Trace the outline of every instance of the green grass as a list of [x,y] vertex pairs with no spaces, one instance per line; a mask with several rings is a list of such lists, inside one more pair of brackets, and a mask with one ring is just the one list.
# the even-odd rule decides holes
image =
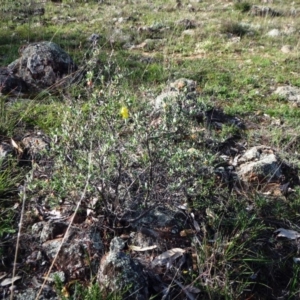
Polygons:
[[[217,150],[223,142],[232,137],[240,136],[239,142],[247,148],[260,144],[275,147],[286,160],[299,167],[299,109],[271,93],[278,85],[299,85],[298,40],[296,34],[284,35],[277,39],[264,36],[272,28],[284,29],[285,24],[292,24],[298,31],[300,24],[297,18],[287,15],[277,18],[253,16],[247,13],[252,5],[260,5],[260,1],[209,2],[190,2],[194,10],[184,4],[183,9],[175,9],[175,1],[130,1],[121,8],[118,1],[112,0],[110,4],[80,1],[65,1],[59,5],[49,2],[45,4],[46,14],[40,18],[34,17],[24,20],[1,19],[0,24],[5,28],[0,35],[0,65],[6,65],[18,57],[18,48],[24,43],[43,40],[51,40],[61,45],[74,59],[78,65],[84,65],[89,72],[83,83],[55,93],[45,91],[33,99],[17,99],[13,101],[2,95],[0,99],[0,141],[19,140],[28,132],[41,131],[51,138],[51,148],[46,158],[53,164],[46,179],[37,175],[44,166],[34,165],[30,173],[19,164],[17,157],[9,157],[8,167],[0,169],[0,198],[1,204],[0,247],[4,252],[2,244],[5,235],[16,231],[19,216],[13,206],[19,202],[18,187],[26,183],[28,201],[27,206],[30,215],[34,210],[33,202],[37,199],[49,209],[59,208],[62,203],[67,203],[72,209],[79,200],[89,171],[90,181],[81,211],[85,213],[91,199],[100,198],[95,210],[95,216],[105,216],[106,227],[115,226],[121,212],[135,210],[138,214],[151,205],[188,203],[188,212],[193,212],[201,230],[189,245],[197,260],[189,270],[174,272],[170,268],[168,276],[179,280],[186,286],[190,284],[200,289],[200,299],[277,299],[285,291],[289,291],[288,299],[297,299],[300,293],[298,265],[292,261],[298,254],[297,242],[275,238],[274,231],[279,227],[299,230],[300,195],[298,186],[293,186],[294,192],[285,197],[271,197],[261,192],[262,187],[254,184],[247,189],[238,191],[229,188],[215,171],[216,165],[223,167],[224,163]],[[220,130],[189,116],[181,110],[181,100],[167,105],[161,114],[159,122],[154,126],[153,99],[162,91],[168,82],[183,77],[197,81],[199,95],[195,102],[201,109],[219,108],[229,115],[241,118],[246,124],[246,129],[242,130],[231,124],[224,124]],[[71,299],[106,299],[90,275],[75,284],[55,282],[56,289],[63,300],[63,288],[67,287]],[[145,49],[124,49],[122,38],[111,45],[109,39],[116,28],[131,36],[130,43],[137,45],[147,39],[162,40]],[[182,35],[185,28],[177,22],[184,18],[196,21],[194,36]],[[97,49],[93,49],[86,39],[94,32],[102,35]],[[284,44],[291,44],[296,50],[288,55],[279,51]],[[288,8],[293,1],[271,3],[274,9]],[[123,105],[129,109],[129,118],[125,120],[119,113]],[[29,216],[23,232],[28,232],[35,219]],[[36,271],[28,267],[27,274],[34,276]],[[92,88],[85,85],[87,80],[93,80]],[[280,120],[280,125],[274,125],[275,120]],[[171,286],[180,294],[180,288]]]

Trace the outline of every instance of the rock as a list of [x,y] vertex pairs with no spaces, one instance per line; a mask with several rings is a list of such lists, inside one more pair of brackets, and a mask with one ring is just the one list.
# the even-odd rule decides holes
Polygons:
[[[101,241],[100,234],[97,229],[92,227],[87,230],[81,230],[72,225],[67,235],[65,242],[62,246],[56,261],[56,265],[60,271],[62,271],[68,276],[72,278],[79,278],[84,277],[85,273],[91,271],[96,272],[98,268],[103,249],[103,246]],[[50,261],[52,262],[62,242],[62,238],[55,238],[57,239],[48,240],[42,244],[43,251]],[[86,258],[87,252],[91,260],[87,262]]]
[[[132,227],[136,228],[136,232],[132,232],[130,236],[130,244],[136,246],[142,247],[143,248],[155,245],[157,246],[157,249],[163,251],[165,247],[165,236],[172,237],[170,236],[177,237],[179,232],[184,229],[185,216],[179,208],[174,205],[166,207],[157,207],[151,210],[140,219],[132,223]],[[172,198],[175,203],[181,200]],[[183,241],[177,240],[177,242],[183,244]]]
[[[14,295],[14,299],[19,300],[35,300],[38,294],[39,290],[39,288],[35,289],[31,288],[27,288],[25,291],[18,294],[15,293]],[[44,288],[41,295],[40,294],[39,300],[56,300],[60,299],[52,289],[47,286]]]
[[290,45],[283,45],[281,49],[281,52],[286,53],[284,54],[290,53],[293,49],[294,48]]
[[225,114],[222,110],[215,108],[207,110],[200,103],[199,105],[198,99],[200,95],[197,91],[197,83],[191,79],[181,78],[168,84],[161,94],[156,97],[153,102],[154,109],[152,115],[155,117],[159,116],[159,114],[167,111],[172,112],[171,110],[174,106],[178,112],[179,110],[185,114],[185,116],[195,119],[200,123],[206,121],[208,127],[214,127],[218,129],[222,129],[222,124],[228,124],[236,127],[240,129],[245,129],[245,124],[239,118],[230,116]]
[[176,101],[183,101],[188,98],[192,96],[192,94],[190,94],[195,92],[197,83],[194,81],[189,79],[183,78],[179,78],[181,79],[175,80],[176,81],[170,83],[159,96],[158,95],[154,101],[154,104],[155,110],[159,110],[165,106],[166,105],[172,105],[172,103],[176,103]]
[[157,207],[154,209],[149,211],[149,213],[144,216],[134,223],[134,226],[139,227],[147,224],[147,226],[158,228],[171,227],[178,226],[181,221],[177,218],[175,218],[176,214],[180,211],[174,207],[170,208],[171,207]]
[[281,32],[277,29],[273,29],[269,31],[266,35],[270,37],[277,37],[281,35]]
[[251,8],[250,13],[251,15],[264,17],[269,16],[271,17],[280,16],[283,14],[269,7],[265,6],[261,6],[253,5]]
[[194,20],[186,19],[181,19],[183,20],[179,20],[177,23],[178,25],[183,26],[185,30],[192,29],[196,28],[196,22]]
[[152,39],[148,38],[141,43],[137,45],[134,45],[130,46],[129,50],[140,49],[144,49],[146,51],[152,51],[163,44],[166,40],[164,39]]
[[180,92],[191,92],[195,91],[197,84],[194,80],[192,80],[184,78],[181,78],[174,81],[175,82],[170,83],[169,87],[172,91],[173,90]]
[[273,94],[278,95],[284,98],[289,101],[297,103],[300,103],[300,88],[286,85],[287,86],[279,86],[273,93]]
[[159,110],[167,105],[167,103],[173,103],[177,100],[179,99],[179,93],[175,91],[170,91],[168,92],[164,92],[160,94],[160,95],[156,97],[154,105],[156,110]]
[[144,300],[149,299],[148,294],[148,286],[147,279],[143,272],[141,264],[137,261],[133,259],[122,251],[125,245],[124,241],[120,237],[116,237],[112,239],[110,246],[110,250],[108,254],[104,255],[101,261],[99,271],[97,277],[99,283],[103,289],[107,289],[109,293],[110,292],[119,292],[126,291],[126,293],[121,296],[129,299],[133,299]]
[[195,30],[189,29],[185,30],[182,32],[183,37],[184,36],[195,36],[196,34]]
[[99,34],[95,33],[93,33],[87,40],[93,44],[94,45],[98,43],[98,42],[101,37]]
[[32,232],[35,234],[39,233],[40,237],[40,240],[42,243],[48,241],[46,240],[51,240],[57,236],[57,235],[61,235],[64,234],[67,227],[67,224],[62,222],[37,222],[39,223],[35,223],[32,227]]
[[24,153],[23,156],[28,159],[37,161],[38,160],[47,152],[49,151],[50,147],[50,142],[46,136],[35,134],[29,134],[23,138],[21,142],[23,146]]
[[291,35],[296,33],[296,28],[293,26],[289,24],[288,24],[284,26],[282,32],[287,35]]
[[120,29],[116,28],[115,28],[110,35],[109,39],[109,43],[112,45],[117,46],[121,46],[122,48],[129,49],[131,46],[132,48],[132,36],[129,34]]
[[145,228],[142,227],[138,232],[132,232],[130,235],[130,243],[131,245],[138,246],[142,248],[151,247],[149,246],[157,245],[159,250],[163,250],[164,249],[160,249],[159,245],[156,244],[160,244],[158,242],[159,236],[155,230],[153,230]]
[[61,271],[58,271],[51,273],[49,277],[55,280],[55,278],[57,278],[58,277],[61,282],[64,283],[66,279],[65,273]]
[[276,154],[274,150],[269,147],[265,146],[257,146],[248,150],[240,157],[238,161],[237,174],[240,180],[246,182],[270,182],[274,181],[279,180],[282,175],[281,165]]
[[234,43],[239,43],[241,41],[241,37],[240,36],[236,37],[237,36],[231,36],[233,37],[229,37],[229,43],[236,44]]
[[4,67],[0,67],[0,93],[5,94],[10,94],[17,95],[25,93],[27,93],[29,88],[25,81],[21,78],[17,76],[14,75],[9,69]]
[[55,88],[64,84],[68,81],[71,82],[70,75],[78,69],[71,57],[56,44],[52,42],[48,42],[33,43],[25,46],[21,51],[21,57],[10,64],[8,68],[14,75],[20,77],[28,84],[34,87],[39,91],[46,88]]
[[42,252],[37,250],[34,250],[30,253],[31,254],[27,256],[26,260],[26,264],[30,264],[36,266],[36,265],[41,263],[41,261],[43,258]]

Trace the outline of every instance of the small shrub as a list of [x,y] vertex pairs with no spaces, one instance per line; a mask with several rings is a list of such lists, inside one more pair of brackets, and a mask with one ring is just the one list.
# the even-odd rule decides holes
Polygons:
[[236,36],[240,36],[241,37],[247,34],[248,33],[248,29],[246,26],[236,22],[228,21],[222,24],[221,32],[225,34],[231,34]]
[[251,4],[247,2],[243,2],[239,1],[234,4],[234,8],[237,10],[239,10],[244,13],[250,11],[251,7]]

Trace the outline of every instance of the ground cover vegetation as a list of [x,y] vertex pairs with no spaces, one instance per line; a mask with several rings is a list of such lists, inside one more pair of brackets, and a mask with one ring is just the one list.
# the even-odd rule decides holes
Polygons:
[[[300,209],[299,152],[300,106],[300,65],[299,60],[300,2],[287,0],[261,1],[124,0],[84,1],[74,0],[52,1],[2,0],[0,6],[0,65],[5,67],[20,56],[20,49],[32,42],[53,41],[69,54],[80,69],[81,79],[72,84],[43,90],[34,95],[5,93],[0,94],[0,222],[1,292],[4,297],[28,298],[58,299],[300,299],[299,265]],[[144,281],[136,283],[125,276],[124,265],[132,278],[141,273]],[[35,136],[35,149],[26,147],[26,139]],[[105,264],[115,253],[121,263]],[[272,162],[264,167],[255,163]],[[134,260],[143,271],[132,266]],[[276,92],[283,86],[288,92]]]

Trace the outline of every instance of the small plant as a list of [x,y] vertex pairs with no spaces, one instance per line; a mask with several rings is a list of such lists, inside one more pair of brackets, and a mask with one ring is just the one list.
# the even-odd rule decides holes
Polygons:
[[246,2],[238,0],[239,1],[235,3],[234,6],[235,9],[239,10],[244,13],[250,11],[251,7],[251,4],[248,2]]
[[248,27],[240,23],[232,21],[227,21],[223,23],[221,28],[221,32],[226,34],[230,34],[241,37],[247,34],[249,31]]
[[17,163],[9,156],[3,159],[0,159],[0,199],[4,197],[4,196],[17,190],[17,183],[21,180],[21,176],[19,171],[17,168]]

